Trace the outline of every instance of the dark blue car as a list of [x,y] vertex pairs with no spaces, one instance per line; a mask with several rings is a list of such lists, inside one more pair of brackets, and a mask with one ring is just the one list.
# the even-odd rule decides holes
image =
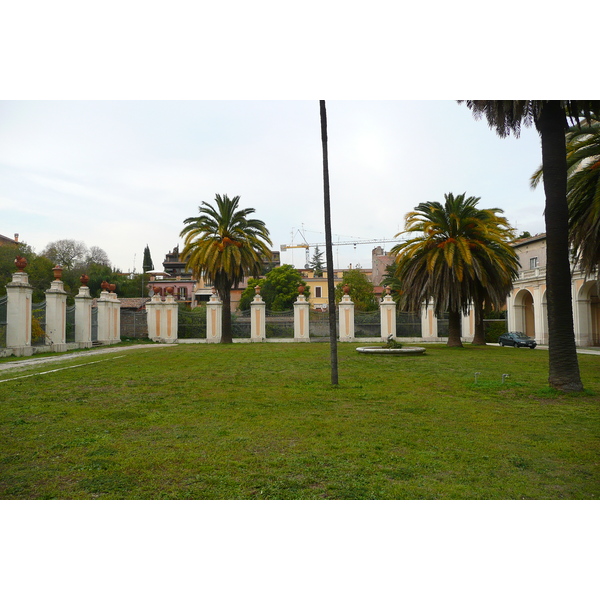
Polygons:
[[498,341],[499,346],[528,347],[533,350],[537,345],[536,341],[532,338],[521,332],[509,332],[499,336]]

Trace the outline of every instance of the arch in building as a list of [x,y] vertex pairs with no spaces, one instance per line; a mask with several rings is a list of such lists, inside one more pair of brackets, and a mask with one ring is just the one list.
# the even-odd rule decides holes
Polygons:
[[513,303],[515,318],[515,330],[523,332],[527,335],[535,338],[535,313],[533,296],[528,289],[520,289],[515,295]]
[[600,346],[600,287],[598,281],[586,281],[581,287],[577,295],[577,308],[576,312],[577,316],[575,325],[576,333],[576,341],[578,346]]

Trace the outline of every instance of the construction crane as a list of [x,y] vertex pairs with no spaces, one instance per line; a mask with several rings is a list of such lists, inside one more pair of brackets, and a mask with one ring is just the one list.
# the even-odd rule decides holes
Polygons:
[[[310,255],[309,248],[314,247],[324,247],[325,243],[307,243],[305,239],[305,244],[284,245],[286,244],[280,246],[280,250],[283,251],[290,249],[305,248],[305,257],[306,267],[307,269],[310,259]],[[350,241],[332,242],[332,246],[346,245],[369,244],[377,244],[393,242],[400,242],[397,238],[395,239],[376,239],[370,240]]]

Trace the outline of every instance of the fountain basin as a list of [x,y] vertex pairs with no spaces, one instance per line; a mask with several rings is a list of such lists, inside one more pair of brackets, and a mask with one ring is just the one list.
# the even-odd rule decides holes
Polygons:
[[359,352],[366,354],[376,354],[399,355],[419,355],[425,353],[426,348],[422,347],[391,348],[387,348],[382,346],[369,346],[365,347],[359,347],[355,349]]

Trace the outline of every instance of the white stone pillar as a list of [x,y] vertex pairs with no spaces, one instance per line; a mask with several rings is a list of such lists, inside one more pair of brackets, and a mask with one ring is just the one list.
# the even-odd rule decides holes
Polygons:
[[516,308],[514,302],[517,291],[516,287],[507,297],[506,301],[507,313],[507,331],[516,331],[515,322],[516,324]]
[[[32,287],[28,281],[28,274],[21,270],[13,274],[12,281],[6,284],[7,296],[7,323],[6,340],[7,348],[10,348],[15,356],[30,356],[34,353],[31,344],[32,300]],[[26,267],[26,260],[23,266],[18,264],[20,269]]]
[[206,336],[207,343],[218,343],[221,341],[222,333],[222,301],[220,301],[214,288],[213,287],[213,292],[209,301],[207,304],[207,331]]
[[251,341],[256,342],[261,342],[266,340],[266,312],[265,303],[260,295],[260,286],[256,285],[255,290],[256,293],[252,302],[251,303]]
[[110,343],[113,344],[121,342],[120,331],[120,305],[121,303],[117,296],[116,292],[109,292],[109,298],[111,303],[110,332]]
[[469,304],[469,310],[467,315],[461,314],[461,339],[464,341],[472,341],[474,337],[475,331],[475,309],[473,304]]
[[393,340],[396,338],[396,304],[392,298],[390,293],[391,289],[387,286],[386,293],[380,304],[381,339],[386,342],[391,334]]
[[64,352],[67,350],[66,341],[66,304],[67,294],[64,290],[64,284],[60,279],[62,272],[62,268],[57,265],[54,269],[55,280],[51,282],[51,287],[45,292],[46,300],[46,335],[51,344],[51,351],[58,352]]
[[546,296],[543,294],[541,304],[541,316],[542,314],[541,323],[541,328],[540,332],[537,336],[541,344],[546,345],[548,344],[548,328],[547,309],[547,305]]
[[431,304],[426,307],[424,303],[421,315],[422,329],[422,335],[423,341],[437,341],[438,335],[438,324],[436,316],[435,316],[433,307]]
[[148,333],[148,338],[156,342],[161,338],[162,334],[161,312],[162,301],[159,294],[154,294],[149,303],[146,304]]
[[310,342],[309,327],[309,315],[310,305],[304,295],[304,286],[299,286],[299,293],[297,300],[294,304],[294,338],[296,342]]
[[97,301],[98,315],[98,333],[97,338],[99,343],[104,344],[111,344],[111,329],[112,331],[111,322],[113,313],[112,312],[112,303],[108,290],[103,290],[100,294],[100,296]]
[[75,297],[75,342],[82,348],[87,348],[92,347],[92,304],[93,300],[90,294],[89,286],[83,285],[79,287],[79,292]]
[[354,310],[354,304],[351,300],[349,294],[347,293],[347,289],[344,289],[344,294],[338,306],[339,316],[339,342],[350,342],[354,341],[355,335]]
[[175,343],[178,335],[178,305],[173,295],[172,294],[168,294],[161,307],[162,311],[162,315],[161,320],[164,333],[162,341],[165,343]]

